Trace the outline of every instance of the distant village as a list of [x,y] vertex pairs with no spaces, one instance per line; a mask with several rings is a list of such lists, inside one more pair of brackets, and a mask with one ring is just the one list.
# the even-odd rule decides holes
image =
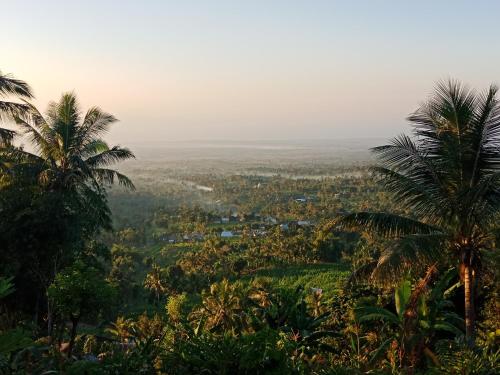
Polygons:
[[[243,235],[243,231],[238,224],[250,224],[250,229],[245,232],[253,237],[262,237],[267,235],[269,231],[277,226],[283,231],[287,231],[299,227],[308,227],[314,224],[312,221],[304,218],[304,219],[280,222],[278,219],[272,216],[263,216],[258,213],[253,213],[249,215],[241,215],[236,211],[232,211],[229,215],[220,217],[212,220],[210,224],[221,228],[217,233],[220,238],[229,239],[241,236]],[[164,235],[160,236],[160,240],[172,244],[176,243],[195,242],[201,242],[205,240],[205,234],[196,231],[189,233],[179,233]],[[298,203],[306,203],[311,199],[303,196],[293,199]]]

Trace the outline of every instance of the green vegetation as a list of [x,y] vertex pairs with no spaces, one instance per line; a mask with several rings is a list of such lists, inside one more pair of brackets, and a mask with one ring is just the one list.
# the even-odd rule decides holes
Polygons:
[[[83,114],[73,94],[65,94],[43,115],[27,101],[33,97],[28,84],[0,73],[1,120],[16,125],[16,131],[0,128],[0,374],[275,374],[412,373],[491,374],[499,371],[498,254],[500,195],[500,108],[494,87],[481,96],[455,82],[439,85],[435,96],[409,117],[415,137],[399,136],[390,145],[375,148],[378,166],[372,168],[358,161],[350,165],[318,158],[317,162],[293,160],[242,162],[228,157],[226,169],[211,159],[180,162],[120,164],[120,171],[109,168],[112,164],[135,157],[127,148],[107,146],[102,137],[116,119],[95,106]],[[22,135],[30,147],[19,146]]]
[[372,229],[398,242],[377,266],[385,271],[406,272],[408,268],[414,270],[419,266],[428,267],[432,264],[443,264],[452,259],[452,264],[459,268],[461,280],[464,284],[466,335],[469,344],[473,346],[475,324],[474,293],[475,285],[481,278],[481,257],[494,249],[491,234],[497,224],[500,210],[500,152],[500,109],[496,99],[497,88],[493,86],[483,95],[479,95],[456,82],[439,85],[435,95],[408,118],[413,125],[416,141],[407,136],[401,136],[393,140],[392,144],[375,148],[382,165],[374,168],[395,200],[412,217],[383,213],[363,212],[345,216],[341,221],[342,226],[352,226]]

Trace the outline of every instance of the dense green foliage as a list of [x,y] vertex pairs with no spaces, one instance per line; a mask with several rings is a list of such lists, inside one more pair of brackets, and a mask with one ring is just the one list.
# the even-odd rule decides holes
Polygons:
[[[195,161],[201,165],[187,168],[188,162],[155,167],[147,161],[112,171],[110,164],[134,157],[128,149],[108,146],[101,137],[117,119],[94,106],[82,116],[74,94],[64,94],[59,102],[51,104],[45,116],[29,103],[15,100],[32,96],[28,84],[0,74],[0,95],[15,99],[0,102],[1,119],[14,122],[32,146],[31,151],[17,145],[15,131],[0,129],[0,310],[0,374],[218,374],[495,373],[499,366],[499,343],[497,226],[500,110],[493,87],[484,97],[465,90],[459,85],[440,86],[436,97],[409,118],[416,127],[416,139],[404,136],[377,150],[380,165],[374,171],[364,166],[323,162],[241,164],[228,160],[228,169],[214,169],[211,161]],[[467,294],[475,310],[475,322],[467,308]],[[477,334],[471,338],[471,323]],[[125,174],[134,177],[135,187]]]
[[439,84],[435,95],[408,118],[413,127],[415,140],[405,135],[395,138],[390,145],[377,147],[373,150],[379,157],[379,165],[373,168],[397,204],[405,210],[406,216],[383,212],[363,212],[346,215],[339,222],[341,227],[359,227],[375,231],[396,242],[393,247],[384,252],[374,272],[388,274],[405,272],[434,264],[449,265],[451,258],[454,265],[460,269],[460,277],[464,284],[466,333],[469,344],[473,346],[475,325],[474,296],[475,284],[481,281],[481,258],[494,249],[494,238],[491,233],[497,225],[500,213],[500,105],[496,99],[497,87],[491,86],[485,94],[479,94],[456,81]]

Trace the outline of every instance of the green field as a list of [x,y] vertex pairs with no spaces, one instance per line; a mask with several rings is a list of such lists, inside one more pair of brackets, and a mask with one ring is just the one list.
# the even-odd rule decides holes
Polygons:
[[350,272],[349,265],[338,263],[324,263],[316,264],[304,265],[293,267],[266,269],[260,270],[253,274],[244,276],[241,280],[247,282],[253,279],[258,278],[268,279],[272,284],[280,287],[294,289],[301,286],[306,290],[313,288],[321,288],[327,300],[330,298],[342,288],[342,284],[348,276]]

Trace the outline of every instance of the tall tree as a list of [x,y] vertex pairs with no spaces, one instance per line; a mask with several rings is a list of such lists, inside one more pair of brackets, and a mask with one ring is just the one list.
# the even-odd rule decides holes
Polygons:
[[25,293],[25,305],[31,301],[31,307],[35,291],[27,287],[34,282],[46,290],[59,270],[71,264],[77,255],[85,249],[85,243],[94,237],[102,229],[109,229],[112,225],[106,197],[106,186],[115,182],[133,189],[133,184],[127,177],[115,170],[109,168],[113,163],[134,157],[130,150],[118,146],[110,147],[101,137],[117,119],[113,116],[94,106],[83,115],[73,93],[63,94],[59,102],[51,103],[45,117],[32,105],[26,102],[26,110],[14,114],[14,120],[32,146],[33,152],[11,146],[2,149],[2,157],[9,162],[10,185],[3,186],[0,196],[0,254],[6,261],[0,268],[9,268],[5,274],[16,275],[16,279],[25,279],[18,291]]
[[464,288],[465,303],[466,337],[471,346],[474,342],[474,291],[481,272],[481,254],[492,249],[491,228],[497,224],[500,208],[500,106],[496,97],[497,89],[494,85],[481,95],[456,81],[439,83],[434,95],[408,118],[413,128],[414,138],[402,135],[392,140],[391,144],[374,148],[374,153],[378,156],[379,164],[374,170],[393,197],[394,202],[400,209],[399,213],[377,212],[363,212],[350,214],[338,219],[337,225],[342,228],[361,228],[375,231],[395,241],[393,245],[383,253],[374,272],[375,276],[384,276],[397,274],[436,262],[458,264]]

